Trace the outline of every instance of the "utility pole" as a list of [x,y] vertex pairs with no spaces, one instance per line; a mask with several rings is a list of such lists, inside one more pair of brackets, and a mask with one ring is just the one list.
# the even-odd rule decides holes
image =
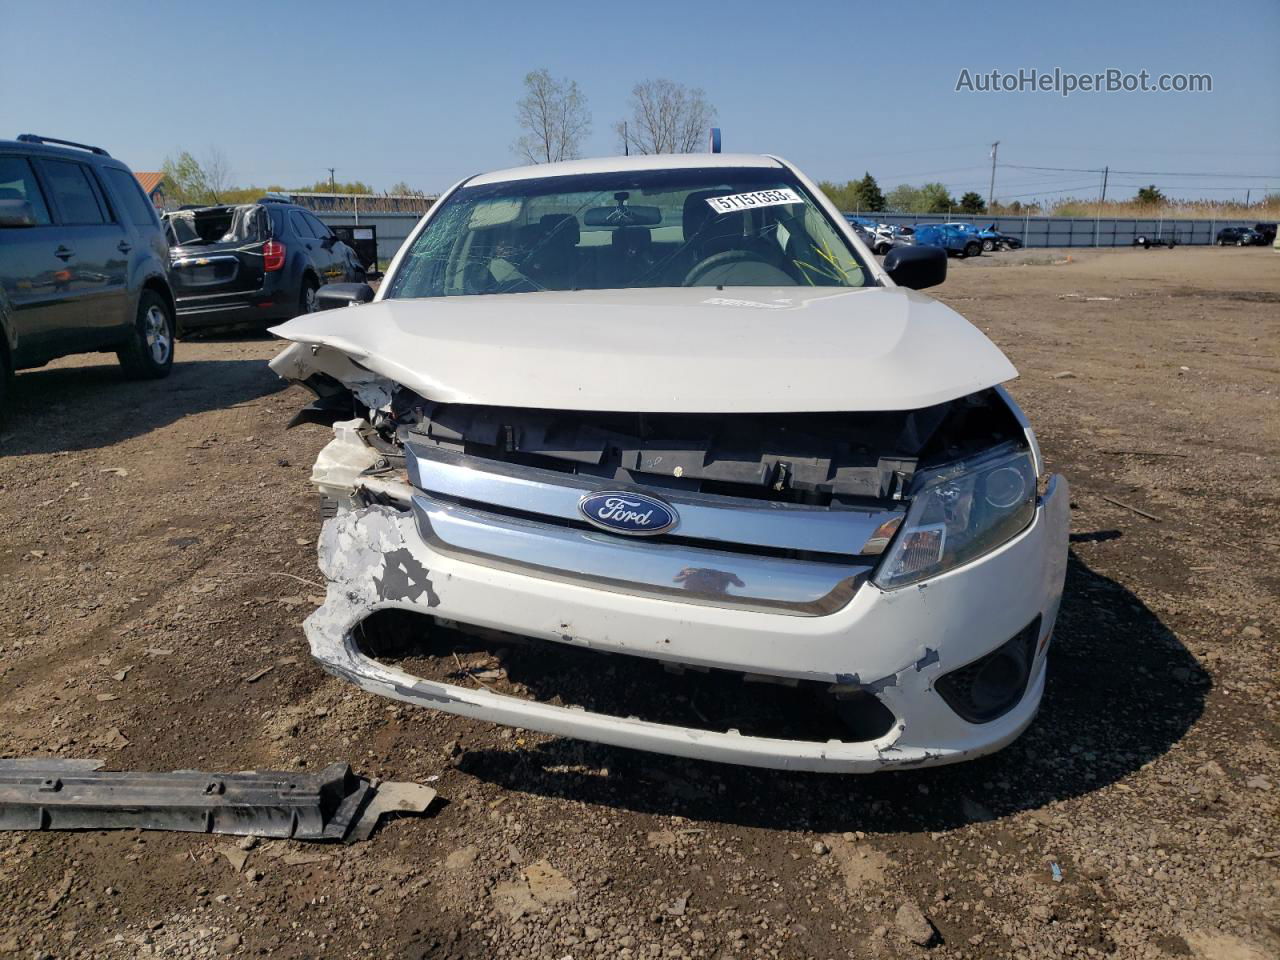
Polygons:
[[623,127],[624,151],[624,156],[629,156],[629,142],[627,121],[623,120]]
[[1251,193],[1251,189],[1248,189],[1246,195],[1246,201],[1245,205],[1247,208],[1250,204]]
[[991,158],[992,164],[989,191],[987,205],[989,210],[993,204],[995,173],[996,175],[997,152],[1000,140],[992,143],[991,154]]
[[336,192],[335,177],[335,168],[327,168],[329,172],[330,188],[330,192]]
[[[1100,217],[1105,199],[1107,180],[1109,169],[1109,165],[1104,168],[1104,175],[1101,188],[1100,196],[1100,200],[1095,212],[1095,247],[1099,247]],[[1113,244],[1114,242],[1114,231],[1113,233]]]

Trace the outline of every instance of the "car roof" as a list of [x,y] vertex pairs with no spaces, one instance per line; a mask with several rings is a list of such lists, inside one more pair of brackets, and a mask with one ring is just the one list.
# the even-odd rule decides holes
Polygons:
[[9,152],[17,152],[26,154],[76,160],[83,162],[100,163],[128,169],[127,165],[121,161],[106,154],[94,153],[86,149],[35,142],[12,140],[0,140],[0,151]]
[[511,168],[481,174],[467,180],[465,186],[471,186],[550,177],[638,171],[719,168],[783,168],[784,164],[774,157],[764,155],[692,153],[593,158]]

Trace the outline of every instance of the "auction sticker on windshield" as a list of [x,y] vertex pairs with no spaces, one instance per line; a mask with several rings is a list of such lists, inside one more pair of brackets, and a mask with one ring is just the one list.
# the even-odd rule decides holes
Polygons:
[[803,199],[789,188],[779,188],[724,196],[707,198],[706,202],[718,213],[724,213],[761,206],[803,203]]

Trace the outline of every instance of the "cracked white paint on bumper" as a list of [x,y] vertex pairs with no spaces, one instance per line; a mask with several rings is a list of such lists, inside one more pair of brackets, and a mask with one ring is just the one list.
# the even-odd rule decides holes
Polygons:
[[[1029,528],[993,553],[924,583],[888,592],[866,583],[847,606],[826,616],[799,617],[636,596],[504,570],[433,550],[420,537],[411,512],[378,506],[345,512],[325,523],[319,546],[321,568],[329,583],[326,601],[304,624],[313,654],[326,669],[373,693],[462,715],[575,738],[682,756],[767,767],[836,772],[868,772],[887,768],[955,762],[1000,749],[1018,736],[1034,718],[1043,693],[1046,644],[1056,619],[1066,569],[1069,500],[1066,482],[1054,477]],[[353,628],[377,609],[406,608],[462,623],[601,650],[761,674],[866,685],[898,718],[889,734],[873,742],[815,742],[743,736],[611,716],[422,679],[365,656],[352,639]],[[936,678],[987,653],[1014,636],[1040,615],[1041,633],[1027,691],[1016,708],[993,722],[975,725],[960,719],[932,688]]]

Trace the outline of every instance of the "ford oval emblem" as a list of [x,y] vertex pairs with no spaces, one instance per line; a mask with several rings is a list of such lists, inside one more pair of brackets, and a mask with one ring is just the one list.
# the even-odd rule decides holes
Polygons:
[[604,491],[584,496],[579,504],[579,511],[588,522],[601,529],[625,535],[644,536],[660,534],[672,528],[678,522],[678,515],[673,507],[653,497],[628,491]]

